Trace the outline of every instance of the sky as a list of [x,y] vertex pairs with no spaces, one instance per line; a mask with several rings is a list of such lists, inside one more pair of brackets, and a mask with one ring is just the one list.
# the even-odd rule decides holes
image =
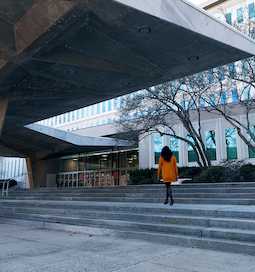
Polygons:
[[193,3],[193,4],[197,4],[198,5],[202,3],[203,2],[205,2],[205,0],[187,0],[189,1]]

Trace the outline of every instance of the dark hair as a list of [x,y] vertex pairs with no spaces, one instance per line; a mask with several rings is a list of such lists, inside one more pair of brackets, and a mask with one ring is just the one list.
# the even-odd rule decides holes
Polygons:
[[169,147],[167,146],[166,146],[162,148],[161,155],[164,160],[168,162],[170,162],[171,158],[172,158],[173,154]]

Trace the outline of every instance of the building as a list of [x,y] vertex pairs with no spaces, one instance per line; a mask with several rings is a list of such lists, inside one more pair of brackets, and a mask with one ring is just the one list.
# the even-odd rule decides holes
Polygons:
[[[59,158],[58,170],[54,173],[50,173],[46,186],[53,186],[56,184],[78,185],[80,180],[85,180],[85,175],[88,180],[94,181],[97,180],[99,184],[104,180],[110,185],[116,185],[125,184],[128,178],[128,171],[132,169],[141,168],[156,168],[158,159],[159,153],[163,145],[169,145],[174,152],[178,160],[179,166],[191,166],[196,165],[193,150],[184,143],[168,137],[164,137],[154,134],[141,139],[138,145],[131,148],[120,149],[114,148],[102,150],[94,152],[81,152],[75,155],[63,156]],[[113,123],[118,117],[118,112],[122,98],[115,98],[67,113],[56,116],[39,122],[40,125],[49,126],[58,129],[84,136],[114,136],[120,132]],[[253,162],[254,158],[253,153],[249,151],[248,147],[241,141],[234,130],[220,118],[208,119],[204,118],[203,123],[203,133],[206,144],[210,150],[214,165],[226,159],[246,159]],[[229,24],[233,24],[237,21],[240,25],[247,18],[255,18],[254,1],[246,1],[228,0],[226,1],[207,1],[202,7],[211,13],[217,18],[225,21]],[[24,176],[23,183],[27,184],[26,180],[27,172],[24,167],[25,163],[24,159],[11,159],[7,158],[2,160],[2,166],[0,174],[0,178],[7,178]],[[234,102],[235,96],[231,89],[227,95],[228,102]],[[181,124],[178,128],[180,135],[186,137],[186,133]],[[240,113],[240,121],[243,117]],[[23,178],[19,178],[21,182]]]

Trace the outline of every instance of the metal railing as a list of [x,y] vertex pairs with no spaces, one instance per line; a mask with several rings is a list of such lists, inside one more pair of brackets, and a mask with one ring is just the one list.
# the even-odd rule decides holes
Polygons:
[[2,198],[4,198],[8,197],[9,194],[10,184],[11,181],[14,180],[18,183],[21,180],[25,180],[22,182],[27,183],[28,181],[28,175],[27,173],[23,173],[25,174],[18,175],[11,178],[6,179],[1,181],[2,186],[2,190],[1,194]]
[[90,170],[83,171],[67,172],[62,172],[57,174],[57,186],[60,187],[76,188],[83,187],[96,187],[119,186],[123,186],[127,185],[129,179],[129,175],[128,173],[130,169],[121,169],[117,170],[96,170],[98,171]]
[[10,179],[7,180],[5,180],[1,182],[2,184],[2,198],[8,197],[9,191],[10,180],[11,181]]

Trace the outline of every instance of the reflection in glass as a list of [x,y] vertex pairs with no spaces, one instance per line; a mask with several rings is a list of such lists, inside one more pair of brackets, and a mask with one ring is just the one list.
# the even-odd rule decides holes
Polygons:
[[210,160],[216,160],[216,136],[215,131],[211,130],[205,133],[206,149],[208,155]]
[[[193,145],[188,144],[188,162],[196,162],[198,160],[197,155],[192,146]],[[192,143],[194,144],[195,143],[193,138],[189,135],[187,135],[187,139]]]
[[153,135],[153,140],[154,152],[154,156],[155,164],[158,164],[160,156],[161,151],[163,147],[163,137],[158,133],[157,133]]
[[179,162],[179,140],[174,137],[170,137],[169,146],[169,147],[173,153],[173,154],[176,158],[177,162]]
[[226,148],[227,150],[227,160],[232,160],[237,159],[237,142],[236,129],[234,128],[227,128],[225,131]]
[[[255,148],[251,147],[249,147],[249,158],[255,158]],[[254,135],[255,135],[255,126],[252,126],[251,130],[251,134]],[[253,142],[254,144],[254,141]]]

